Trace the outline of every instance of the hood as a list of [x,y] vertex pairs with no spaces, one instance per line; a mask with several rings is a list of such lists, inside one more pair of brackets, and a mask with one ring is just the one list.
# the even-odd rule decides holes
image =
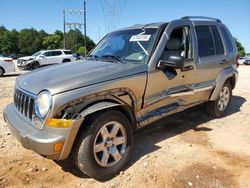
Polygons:
[[34,56],[27,56],[19,58],[19,60],[27,60],[25,61],[30,60],[31,60],[35,58]]
[[140,73],[146,72],[148,67],[147,64],[133,64],[131,63],[127,64],[115,63],[111,62],[91,61],[85,61],[81,62],[75,62],[56,65],[39,69],[23,75],[17,78],[16,85],[25,90],[32,93],[37,95],[41,91],[45,89],[51,91],[52,95],[74,89],[90,85],[107,81],[123,77]]

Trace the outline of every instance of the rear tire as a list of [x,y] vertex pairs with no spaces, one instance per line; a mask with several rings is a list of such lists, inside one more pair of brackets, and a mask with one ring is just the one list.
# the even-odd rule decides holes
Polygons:
[[71,61],[70,59],[63,59],[62,63],[72,62]]
[[112,110],[106,112],[94,114],[96,117],[89,118],[84,126],[90,126],[85,130],[79,132],[78,136],[73,149],[73,156],[76,164],[81,171],[91,177],[101,181],[106,180],[113,177],[120,172],[128,160],[130,155],[133,143],[133,133],[132,129],[131,124],[127,118],[121,112]]
[[4,76],[3,75],[5,72],[3,68],[1,66],[0,69],[0,76]]
[[229,105],[231,100],[232,92],[232,87],[230,83],[231,82],[227,82],[229,81],[225,82],[221,90],[219,95],[215,101],[210,101],[206,103],[206,110],[209,114],[219,118],[225,115],[228,110]]

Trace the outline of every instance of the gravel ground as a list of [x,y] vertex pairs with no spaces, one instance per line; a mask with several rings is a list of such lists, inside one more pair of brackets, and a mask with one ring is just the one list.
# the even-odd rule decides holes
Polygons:
[[99,182],[86,176],[78,171],[74,166],[72,161],[66,161],[57,162],[50,160],[44,158],[31,151],[24,149],[10,133],[5,122],[4,123],[2,112],[6,105],[12,102],[14,84],[15,80],[19,73],[6,75],[0,79],[0,187],[92,187],[195,187],[210,188],[214,187],[218,188],[227,187],[250,187],[250,101],[250,66],[241,66],[239,69],[240,75],[238,83],[234,91],[229,113],[224,117],[219,119],[215,119],[206,114],[202,106],[195,107],[186,111],[169,117],[151,125],[137,132],[135,136],[135,144],[132,158],[122,172],[114,178],[105,182]]

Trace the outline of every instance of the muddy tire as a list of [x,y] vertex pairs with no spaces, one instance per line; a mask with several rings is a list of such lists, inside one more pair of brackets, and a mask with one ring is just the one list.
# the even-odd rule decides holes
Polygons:
[[227,113],[229,105],[231,100],[232,92],[232,87],[230,83],[231,82],[225,82],[225,83],[222,88],[218,97],[215,101],[210,101],[207,103],[206,104],[206,111],[211,115],[219,118],[220,117],[224,116]]
[[91,118],[87,120],[87,124],[82,125],[84,126],[88,126],[88,129],[80,132],[77,137],[74,147],[73,152],[73,157],[78,168],[84,173],[91,177],[101,181],[109,179],[113,177],[119,173],[124,166],[128,160],[132,149],[133,141],[133,133],[132,129],[131,124],[124,114],[118,111],[113,110],[97,114]]

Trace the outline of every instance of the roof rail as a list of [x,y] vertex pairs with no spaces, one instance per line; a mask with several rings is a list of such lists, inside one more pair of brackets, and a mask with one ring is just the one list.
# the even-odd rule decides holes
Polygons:
[[186,16],[181,18],[182,19],[191,19],[189,20],[194,19],[209,20],[215,21],[221,23],[222,23],[220,19],[208,17],[202,16]]

